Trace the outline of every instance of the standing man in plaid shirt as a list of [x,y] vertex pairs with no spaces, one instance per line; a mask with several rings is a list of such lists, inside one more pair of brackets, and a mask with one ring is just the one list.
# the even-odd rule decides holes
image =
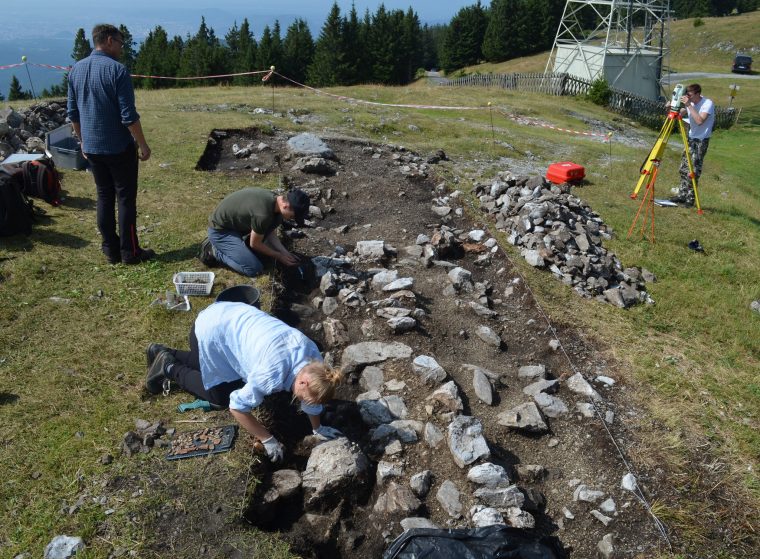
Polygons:
[[[156,257],[153,250],[139,248],[136,225],[136,209],[138,166],[138,158],[144,162],[152,153],[145,139],[135,104],[133,87],[128,69],[118,61],[123,47],[123,37],[118,28],[108,24],[98,24],[93,28],[92,37],[95,48],[91,55],[76,63],[68,76],[68,116],[73,125],[75,135],[80,139],[83,153],[90,163],[97,190],[97,223],[102,239],[102,250],[110,263],[136,264]],[[116,228],[115,205],[118,201],[118,234]]]

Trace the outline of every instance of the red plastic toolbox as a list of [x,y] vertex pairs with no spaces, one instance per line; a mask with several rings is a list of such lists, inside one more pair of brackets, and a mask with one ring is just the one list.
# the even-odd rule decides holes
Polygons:
[[585,169],[583,166],[570,162],[561,162],[551,164],[547,171],[546,178],[553,183],[558,184],[582,180],[585,176]]

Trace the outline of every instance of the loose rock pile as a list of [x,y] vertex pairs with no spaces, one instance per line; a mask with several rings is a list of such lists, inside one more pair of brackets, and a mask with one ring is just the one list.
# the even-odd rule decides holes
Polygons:
[[536,267],[548,267],[552,273],[584,297],[594,297],[622,308],[641,303],[654,303],[646,291],[646,283],[657,280],[651,272],[637,268],[624,268],[618,258],[602,246],[602,239],[611,239],[612,232],[589,206],[570,192],[570,184],[553,185],[541,177],[513,177],[508,173],[501,173],[499,177],[489,184],[477,184],[473,190],[478,197],[482,210],[495,216],[497,229],[508,232],[508,242],[522,248],[522,254],[528,263]]
[[42,153],[45,149],[45,134],[65,124],[67,116],[64,102],[48,101],[31,105],[28,109],[17,111],[11,108],[0,109],[0,161],[14,153]]

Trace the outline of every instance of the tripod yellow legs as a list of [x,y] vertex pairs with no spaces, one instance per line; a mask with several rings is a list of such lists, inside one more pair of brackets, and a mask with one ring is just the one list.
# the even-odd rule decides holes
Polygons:
[[679,111],[670,111],[653,147],[640,169],[641,175],[635,188],[631,196],[632,200],[636,198],[642,186],[646,183],[648,190],[651,184],[651,191],[654,192],[654,177],[671,134],[677,120],[684,147],[691,181],[695,197],[695,202],[698,214],[703,214],[700,204],[696,180],[691,158],[686,131]]
[[[646,205],[646,209],[642,217],[641,232],[641,237],[646,237],[646,229],[647,219],[650,218],[651,230],[651,235],[649,239],[651,243],[655,243],[655,230],[654,207],[655,191],[654,187],[657,174],[659,167],[659,160],[653,160],[652,164],[653,168],[652,173],[647,174],[648,180],[646,185],[645,194],[640,204],[633,222],[627,234],[627,239],[629,239],[639,218],[643,210]],[[636,188],[639,189],[640,185]]]

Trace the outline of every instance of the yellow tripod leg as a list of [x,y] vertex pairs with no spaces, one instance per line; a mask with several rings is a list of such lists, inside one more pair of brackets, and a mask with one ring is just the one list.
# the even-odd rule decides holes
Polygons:
[[698,214],[703,214],[700,204],[698,193],[697,184],[690,153],[687,134],[684,126],[682,120],[679,119],[679,127],[684,146],[688,166],[689,172],[689,176],[691,180],[695,198],[695,203]]
[[646,159],[644,164],[641,169],[641,175],[635,188],[631,196],[632,200],[636,198],[642,186],[648,182],[648,178],[653,171],[653,169],[661,159],[661,157],[667,145],[668,141],[673,129],[675,118],[669,114],[652,149]]

